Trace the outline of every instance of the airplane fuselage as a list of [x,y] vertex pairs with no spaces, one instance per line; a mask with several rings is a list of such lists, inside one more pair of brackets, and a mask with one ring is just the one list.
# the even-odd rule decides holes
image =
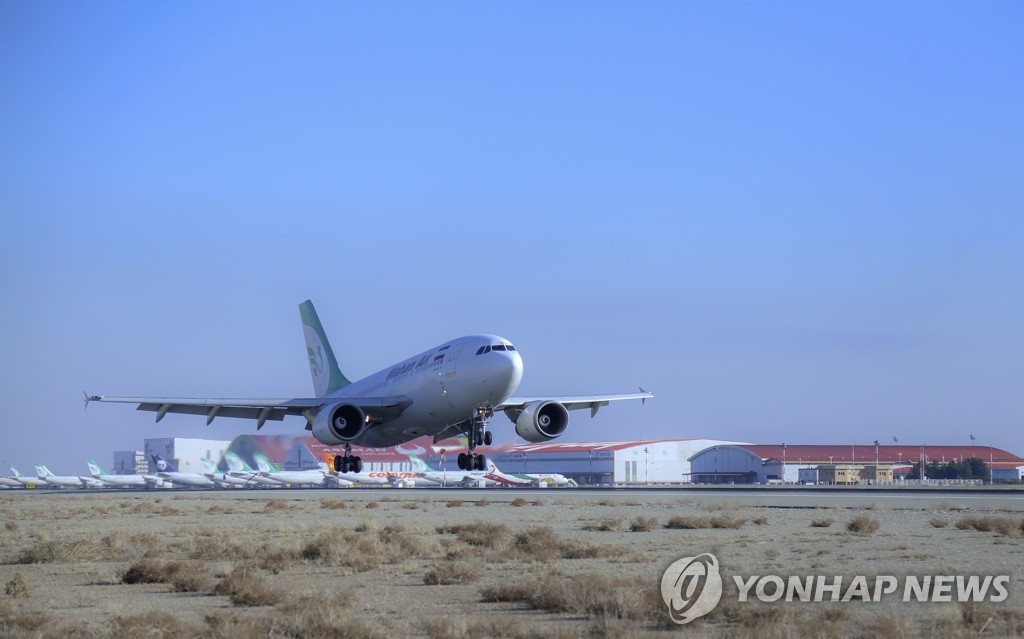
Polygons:
[[[375,447],[384,447],[404,443],[425,435],[435,435],[450,426],[471,419],[477,408],[498,406],[514,393],[522,378],[523,366],[521,357],[508,340],[492,335],[473,335],[452,340],[353,383],[329,395],[326,399],[341,401],[348,397],[407,396],[413,401],[397,418],[367,429],[353,444]],[[488,346],[487,352],[480,351]]]

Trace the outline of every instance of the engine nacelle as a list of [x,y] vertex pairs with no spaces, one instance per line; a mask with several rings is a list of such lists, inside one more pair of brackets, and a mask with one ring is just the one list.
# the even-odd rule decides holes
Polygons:
[[563,434],[569,423],[569,417],[568,410],[561,404],[555,401],[547,401],[545,402],[536,402],[526,405],[516,420],[516,431],[519,436],[531,443],[541,443],[555,438]]
[[359,407],[352,404],[340,403],[327,406],[320,410],[314,419],[312,425],[312,433],[317,440],[328,445],[339,445],[354,440],[363,433],[367,425],[365,412]]

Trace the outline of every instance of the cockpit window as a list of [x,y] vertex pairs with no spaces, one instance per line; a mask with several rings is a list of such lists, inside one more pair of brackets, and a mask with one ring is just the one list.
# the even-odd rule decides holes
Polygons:
[[505,351],[507,347],[503,344],[497,344],[492,346],[492,350],[497,351]]
[[510,344],[505,346],[508,351],[515,351],[516,349]]
[[484,346],[482,346],[477,350],[476,355],[480,355],[483,354],[486,347]]

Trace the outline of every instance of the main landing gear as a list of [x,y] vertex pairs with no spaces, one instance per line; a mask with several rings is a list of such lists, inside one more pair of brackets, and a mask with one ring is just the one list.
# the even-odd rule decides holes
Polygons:
[[487,467],[486,456],[475,453],[475,447],[483,445],[491,446],[494,437],[491,432],[487,430],[487,421],[493,414],[493,409],[486,407],[476,409],[468,434],[468,453],[460,453],[458,457],[458,466],[460,470],[469,471],[484,471]]
[[363,464],[360,457],[351,455],[351,446],[346,443],[344,456],[334,456],[334,470],[339,473],[346,473],[350,472],[357,473],[361,473],[363,469]]

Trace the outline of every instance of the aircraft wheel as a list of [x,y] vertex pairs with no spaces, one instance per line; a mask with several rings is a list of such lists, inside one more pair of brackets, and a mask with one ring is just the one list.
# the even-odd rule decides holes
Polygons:
[[483,440],[484,445],[491,446],[493,442],[493,434],[488,430],[484,435]]
[[464,453],[460,453],[458,456],[458,460],[457,465],[460,470],[467,470],[466,457],[468,456]]
[[340,456],[335,456],[333,464],[335,472],[339,472],[339,473],[343,472],[344,462],[344,458]]
[[351,464],[352,472],[357,473],[361,473],[363,469],[363,465],[362,461],[360,457],[353,457]]
[[475,463],[475,470],[482,471],[486,469],[486,460],[485,456],[481,454],[481,455],[476,456]]

